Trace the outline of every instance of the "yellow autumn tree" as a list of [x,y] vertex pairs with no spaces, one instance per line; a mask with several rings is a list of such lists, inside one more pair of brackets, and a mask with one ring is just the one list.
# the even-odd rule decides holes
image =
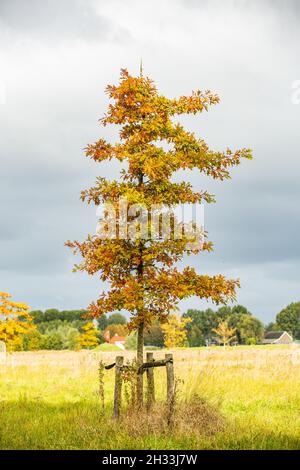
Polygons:
[[24,334],[35,328],[32,322],[32,318],[29,314],[30,307],[25,304],[12,301],[10,293],[0,292],[0,340],[4,342],[8,351],[21,349]]
[[186,325],[192,321],[191,318],[182,318],[175,314],[170,314],[167,322],[161,326],[164,334],[164,343],[167,348],[182,347],[186,345],[187,339],[187,334]]
[[79,343],[82,348],[92,348],[97,346],[99,342],[98,338],[99,334],[98,330],[94,326],[93,322],[88,323],[82,327],[83,332],[81,334],[79,338]]
[[228,324],[228,320],[223,320],[225,321],[220,322],[217,328],[216,328],[212,330],[213,331],[218,335],[220,339],[219,340],[223,345],[224,347],[232,341],[236,336],[235,337],[236,328],[231,328]]

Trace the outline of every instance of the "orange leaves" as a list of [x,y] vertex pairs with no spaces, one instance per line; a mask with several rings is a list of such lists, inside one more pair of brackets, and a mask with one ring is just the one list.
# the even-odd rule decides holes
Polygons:
[[90,305],[89,310],[90,314],[96,317],[98,317],[105,313],[111,312],[117,310],[127,310],[133,313],[134,311],[143,309],[143,288],[136,278],[133,276],[128,276],[125,281],[118,287],[112,288],[109,292],[101,294],[97,302]]
[[210,90],[203,92],[199,90],[195,90],[197,91],[193,91],[191,96],[182,96],[177,100],[172,100],[172,114],[188,114],[192,113],[195,114],[204,110],[208,111],[208,107],[212,105],[218,104],[220,100],[217,94],[213,94]]
[[183,270],[183,272],[179,272],[176,268],[166,270],[162,268],[157,275],[153,276],[149,285],[149,290],[156,292],[160,292],[161,296],[170,297],[175,304],[177,300],[192,296],[197,296],[201,298],[210,299],[217,304],[220,303],[225,303],[228,299],[233,300],[235,296],[235,290],[239,285],[239,280],[226,280],[224,276],[220,275],[214,276],[200,275],[193,269],[188,267]]
[[154,109],[152,105],[152,98],[157,94],[156,89],[152,81],[147,78],[141,77],[133,77],[129,75],[127,71],[124,68],[121,72],[121,80],[119,86],[113,86],[109,85],[106,89],[107,94],[116,102],[110,105],[107,115],[101,120],[102,124],[106,125],[109,123],[119,124],[132,123],[144,118],[149,114],[153,113]]
[[99,139],[99,141],[94,144],[91,144],[87,146],[85,150],[86,152],[86,156],[90,157],[96,161],[101,161],[111,157],[112,155],[112,146],[108,143],[106,143],[104,139]]
[[94,160],[99,162],[107,159],[110,160],[113,158],[116,158],[121,161],[126,157],[126,152],[125,154],[122,145],[117,145],[113,146],[105,141],[104,139],[100,139],[94,144],[90,144],[85,148],[86,156],[91,158]]

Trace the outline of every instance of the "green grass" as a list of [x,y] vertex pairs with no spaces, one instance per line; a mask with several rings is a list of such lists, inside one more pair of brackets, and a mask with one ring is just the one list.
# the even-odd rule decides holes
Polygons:
[[[0,449],[300,449],[300,370],[298,350],[280,347],[269,349],[250,347],[233,350],[235,348],[207,350],[176,350],[174,354],[176,375],[180,379],[179,388],[178,407],[181,400],[189,400],[195,393],[217,409],[224,422],[224,427],[208,433],[193,430],[193,426],[182,434],[177,431],[162,432],[160,428],[143,431],[143,423],[139,422],[139,428],[131,431],[125,420],[118,423],[111,420],[114,370],[105,372],[105,409],[102,413],[98,392],[98,376],[97,365],[100,358],[110,364],[115,352],[43,353],[15,353],[14,358],[14,367],[0,368]],[[158,402],[165,397],[165,373],[163,369],[155,369]],[[154,354],[160,358],[165,353],[159,351]]]

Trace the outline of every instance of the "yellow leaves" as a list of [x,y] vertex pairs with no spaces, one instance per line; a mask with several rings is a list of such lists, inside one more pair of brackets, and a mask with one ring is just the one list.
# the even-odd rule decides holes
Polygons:
[[90,348],[95,347],[98,345],[99,341],[98,336],[99,338],[99,333],[92,322],[88,322],[87,324],[82,327],[83,332],[80,334],[79,339],[79,343],[82,348]]
[[142,166],[143,171],[149,180],[154,181],[158,180],[161,182],[169,179],[173,172],[177,169],[177,165],[169,152],[166,152],[162,149],[150,147],[145,154],[146,157]]
[[31,325],[32,318],[27,311],[31,308],[23,303],[18,303],[10,300],[12,295],[2,292],[0,294],[0,316],[0,331],[0,340],[2,340],[6,343],[8,350],[13,350],[19,348],[22,343],[22,336],[35,326]]
[[9,300],[10,298],[11,300],[11,295],[7,293],[3,292],[0,292],[0,313],[4,316],[18,315],[27,316],[29,317],[28,313],[27,313],[30,308],[29,306],[23,303],[19,303]]
[[236,328],[231,328],[229,325],[227,320],[224,320],[219,323],[218,327],[212,330],[213,331],[218,335],[222,342],[224,346],[232,341],[235,337]]
[[171,349],[169,348],[181,347],[185,346],[187,341],[187,334],[186,325],[193,320],[190,318],[184,318],[180,317],[175,314],[170,314],[167,321],[161,325],[164,335],[164,341],[166,348]]
[[8,293],[4,292],[0,292],[0,298],[4,299],[11,298],[11,295]]
[[32,319],[28,312],[30,308],[28,305],[11,301],[11,296],[5,292],[0,292],[0,312],[2,319],[0,316],[0,340],[5,342],[8,350],[12,350],[20,348],[22,344],[22,336],[35,327],[31,323]]

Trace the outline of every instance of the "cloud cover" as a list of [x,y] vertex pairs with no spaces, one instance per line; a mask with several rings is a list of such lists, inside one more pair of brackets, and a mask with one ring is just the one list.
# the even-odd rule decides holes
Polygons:
[[[197,88],[219,92],[221,103],[202,116],[184,118],[184,123],[216,149],[247,147],[253,148],[255,160],[244,163],[232,172],[232,180],[220,183],[208,180],[197,172],[183,175],[199,189],[208,189],[216,195],[217,205],[206,207],[206,227],[215,245],[214,253],[188,259],[201,272],[221,272],[230,277],[240,276],[242,287],[238,294],[238,301],[248,306],[253,313],[267,322],[289,302],[299,300],[299,283],[300,253],[298,242],[300,226],[299,195],[299,129],[300,106],[291,103],[292,83],[300,78],[299,49],[299,2],[293,1],[176,0],[146,2],[130,1],[88,1],[54,0],[40,1],[0,0],[0,81],[6,90],[4,103],[0,104],[0,154],[1,162],[0,185],[0,289],[11,292],[17,299],[28,302],[33,308],[57,307],[62,308],[84,307],[97,296],[101,288],[98,281],[72,272],[73,257],[63,245],[67,238],[81,239],[96,229],[95,209],[84,206],[79,200],[80,190],[89,186],[99,174],[114,178],[118,175],[117,164],[93,164],[83,157],[83,147],[103,135],[113,140],[116,132],[98,127],[98,119],[105,111],[107,100],[104,91],[106,84],[117,82],[120,68],[127,67],[131,73],[138,73],[139,61],[143,58],[145,73],[155,80],[160,91],[170,97],[188,93]],[[196,298],[182,302],[181,308],[207,306]]]

